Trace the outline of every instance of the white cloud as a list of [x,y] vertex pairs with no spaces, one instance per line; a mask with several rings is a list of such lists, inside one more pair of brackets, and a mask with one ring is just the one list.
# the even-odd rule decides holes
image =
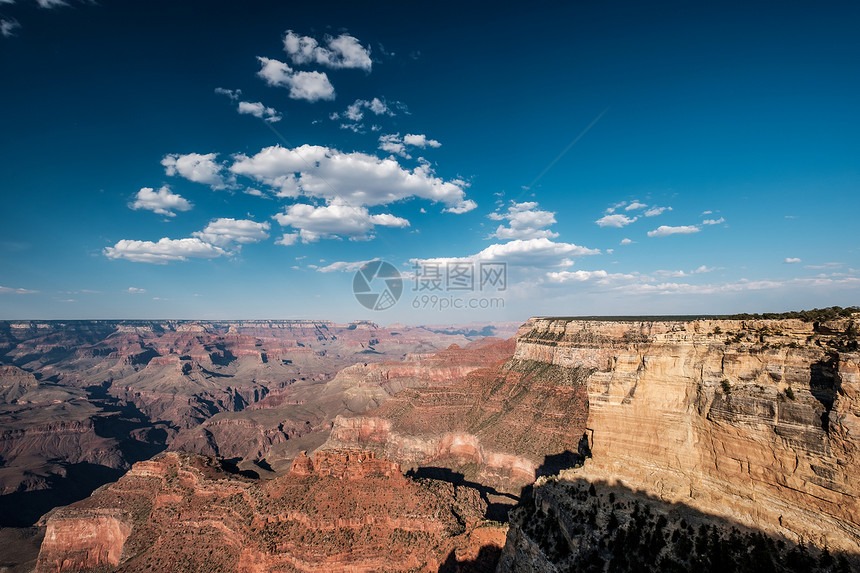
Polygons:
[[789,264],[796,264],[801,262],[803,261],[799,258],[793,257],[789,257],[785,258],[784,263]]
[[430,147],[435,148],[441,147],[441,143],[436,140],[429,139],[423,134],[406,134],[403,139],[403,142],[407,145],[422,148]]
[[[361,123],[368,111],[377,116],[383,115],[388,116],[393,116],[397,114],[385,100],[374,97],[372,100],[357,99],[351,104],[347,108],[344,112],[339,113],[335,112],[330,114],[330,119],[335,120],[346,120],[340,125],[341,129],[348,129],[357,133],[362,132],[365,126]],[[394,102],[392,105],[402,111],[405,109],[405,105],[400,102]],[[377,125],[372,125],[371,131],[378,131],[382,128]]]
[[644,212],[644,216],[649,217],[657,216],[661,214],[666,211],[672,211],[672,207],[671,206],[667,207],[653,207]]
[[15,35],[15,30],[21,27],[17,20],[13,19],[0,19],[0,33],[4,37],[11,37]]
[[63,0],[37,0],[37,4],[42,8],[49,9],[56,7],[67,6],[67,3]]
[[379,137],[379,149],[391,153],[398,155],[405,158],[410,159],[411,157],[406,151],[406,147],[399,135],[400,134],[384,134]]
[[126,292],[130,294],[140,294],[145,293],[148,291],[146,289],[134,287],[129,287]]
[[222,175],[223,166],[215,161],[217,154],[213,153],[205,154],[192,153],[188,154],[169,154],[164,157],[161,162],[168,176],[180,176],[191,181],[208,185],[213,189],[218,190],[227,188],[230,184]]
[[631,218],[625,215],[619,214],[608,214],[595,221],[600,227],[614,227],[621,228],[636,221],[639,217],[633,217]]
[[447,211],[458,213],[473,209],[476,205],[473,201],[465,199],[466,182],[458,179],[445,181],[437,177],[428,164],[423,163],[411,170],[405,169],[393,158],[381,159],[375,156],[359,152],[346,153],[331,148],[306,144],[293,149],[276,146],[265,148],[252,157],[237,155],[230,169],[233,173],[253,178],[278,190],[278,196],[293,198],[304,196],[324,199],[328,202],[344,201],[354,205],[374,206],[386,204],[412,197],[418,197],[448,205]]
[[157,191],[151,188],[145,187],[140,189],[137,194],[134,203],[130,204],[130,208],[134,210],[143,209],[152,211],[157,214],[173,217],[175,216],[175,211],[187,211],[192,208],[192,204],[181,196],[172,192],[169,187],[165,185]]
[[240,101],[238,105],[238,112],[241,114],[249,114],[269,122],[279,122],[283,117],[273,108],[264,106],[261,102],[252,102]]
[[276,244],[287,246],[291,246],[295,244],[299,239],[299,233],[284,233],[281,238],[276,240],[275,243]]
[[703,217],[705,215],[709,215],[713,214],[713,211],[711,210],[706,210],[702,212]]
[[443,209],[443,212],[446,212],[454,214],[462,214],[470,211],[476,208],[477,204],[474,200],[468,199],[454,206]]
[[34,294],[39,292],[35,290],[26,289],[22,288],[15,288],[0,286],[0,294]]
[[519,239],[505,243],[494,244],[471,256],[424,259],[415,259],[418,263],[429,262],[437,262],[441,263],[452,262],[505,262],[510,265],[528,267],[552,267],[567,266],[571,264],[569,257],[600,254],[600,250],[587,248],[570,243],[558,243],[545,238]]
[[638,201],[634,201],[625,207],[625,211],[629,211],[641,209],[647,207],[647,205],[639,202]]
[[620,245],[628,245],[633,243],[635,242],[628,238],[625,238],[620,241]]
[[356,207],[339,203],[318,207],[305,204],[295,204],[288,207],[285,213],[275,215],[274,219],[283,226],[289,226],[299,230],[299,234],[303,242],[311,242],[324,238],[335,238],[339,236],[346,236],[354,240],[366,240],[372,238],[372,231],[375,226],[382,226],[403,228],[409,226],[409,222],[405,219],[389,214],[381,214],[371,215],[365,207]]
[[605,214],[609,214],[613,213],[618,209],[623,207],[627,204],[626,200],[621,202],[617,203],[612,206],[608,207],[605,211]]
[[124,239],[119,241],[112,247],[105,248],[103,252],[110,259],[124,259],[135,262],[141,262],[163,264],[173,261],[185,261],[189,258],[214,258],[227,254],[223,249],[204,242],[198,238],[191,238],[175,239],[163,238],[156,242],[131,240]]
[[204,230],[193,233],[194,236],[210,244],[226,246],[231,243],[246,244],[256,242],[268,238],[268,231],[270,227],[269,222],[258,223],[252,220],[239,220],[231,218],[219,218],[210,222]]
[[706,219],[702,221],[703,226],[704,225],[715,225],[720,224],[725,222],[725,220],[722,216],[718,219]]
[[361,269],[361,268],[372,260],[366,260],[364,261],[355,261],[351,262],[341,261],[335,262],[323,267],[317,268],[315,270],[320,273],[339,272],[355,272]]
[[491,236],[502,240],[515,239],[546,238],[557,238],[559,234],[545,228],[557,223],[553,212],[538,210],[538,202],[525,202],[523,203],[511,203],[506,213],[491,213],[488,218],[498,221],[505,220],[509,221],[509,226],[500,225]]
[[322,47],[316,39],[306,36],[298,36],[291,30],[287,30],[284,39],[284,48],[294,64],[317,64],[335,68],[355,68],[370,71],[372,67],[369,48],[362,47],[357,38],[347,34],[342,34],[336,37],[327,36],[323,39],[328,47]]
[[394,134],[384,134],[379,137],[379,149],[410,159],[411,157],[406,150],[407,146],[413,147],[424,148],[430,147],[435,148],[441,147],[441,143],[437,140],[429,139],[423,134],[408,134],[401,138],[399,133]]
[[303,99],[313,103],[319,100],[333,100],[335,96],[335,91],[326,74],[322,72],[295,71],[283,62],[263,57],[257,57],[261,64],[261,69],[257,75],[266,81],[268,85],[276,87],[284,87],[290,90],[289,97],[293,99]]
[[346,111],[341,114],[336,113],[332,114],[332,119],[344,118],[356,122],[360,121],[364,118],[365,110],[369,110],[376,115],[383,115],[394,116],[395,114],[384,100],[375,97],[371,100],[357,99],[347,107]]
[[682,226],[664,226],[657,227],[657,229],[647,232],[648,237],[662,237],[677,234],[690,234],[699,232],[700,228],[692,225]]
[[241,89],[234,90],[218,87],[213,91],[217,94],[226,96],[232,101],[237,101],[240,97],[242,93]]
[[707,267],[706,265],[702,265],[692,271],[675,270],[677,271],[659,270],[652,272],[653,277],[666,278],[664,277],[679,278],[686,277],[698,274],[710,273],[718,269],[714,267]]
[[628,282],[638,279],[637,275],[632,274],[610,273],[604,270],[595,270],[591,271],[583,270],[578,270],[574,271],[554,271],[546,273],[546,277],[549,283],[554,284],[563,284],[571,282],[585,282],[594,281],[600,284],[605,285],[619,281]]

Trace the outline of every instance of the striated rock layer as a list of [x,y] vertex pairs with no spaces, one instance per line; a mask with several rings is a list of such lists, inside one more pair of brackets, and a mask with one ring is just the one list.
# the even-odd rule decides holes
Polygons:
[[288,474],[264,483],[225,473],[211,458],[191,454],[165,453],[147,462],[139,462],[116,483],[99,490],[88,499],[54,511],[45,518],[47,530],[38,561],[36,572],[93,571],[234,571],[245,572],[298,571],[437,571],[442,563],[457,563],[478,554],[481,547],[493,543],[499,548],[505,532],[480,523],[485,507],[475,491],[440,482],[405,478],[398,464],[377,457],[373,452],[343,450],[320,452],[314,459],[299,454]]
[[533,482],[537,474],[574,464],[585,429],[587,402],[584,383],[587,371],[526,360],[510,360],[492,367],[474,370],[463,378],[434,384],[426,388],[405,390],[392,397],[380,407],[362,416],[340,416],[336,418],[328,441],[322,448],[354,446],[374,449],[387,457],[412,468],[429,467],[447,468],[460,474],[462,478],[509,492],[519,492],[520,488]]
[[604,481],[639,490],[665,502],[674,502],[797,542],[804,542],[856,554],[860,552],[860,483],[856,479],[860,466],[860,354],[845,350],[856,349],[856,326],[848,319],[822,324],[792,320],[657,322],[608,322],[545,318],[531,320],[520,330],[514,358],[592,372],[587,379],[588,409],[587,428],[592,456],[582,468],[561,472],[562,479]]

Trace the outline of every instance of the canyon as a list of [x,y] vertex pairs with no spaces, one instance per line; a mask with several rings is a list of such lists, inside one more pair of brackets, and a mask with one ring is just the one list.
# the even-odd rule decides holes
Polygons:
[[[40,460],[63,444],[70,463],[131,469],[84,500],[49,511],[37,524],[45,534],[38,565],[40,571],[135,570],[148,566],[200,571],[209,557],[226,570],[451,570],[558,571],[576,564],[586,570],[635,570],[644,563],[666,570],[772,567],[784,571],[805,563],[808,570],[849,570],[860,565],[860,512],[856,479],[860,425],[860,358],[856,315],[817,321],[796,319],[623,319],[533,318],[520,326],[514,339],[473,337],[424,329],[413,342],[385,347],[381,340],[310,348],[332,352],[331,369],[313,381],[310,368],[292,373],[297,380],[281,385],[259,373],[204,399],[133,400],[144,381],[137,371],[102,392],[133,407],[144,427],[130,427],[130,411],[118,412],[129,434],[87,430],[89,385],[36,376],[50,361],[33,370],[23,349],[3,367],[3,393],[17,401],[35,390],[70,393],[38,408],[66,408],[82,426],[57,428],[56,435],[91,435],[93,441],[49,440],[50,428],[8,437]],[[167,452],[133,464],[111,457],[131,435],[144,446],[157,434]],[[209,362],[197,351],[202,376],[238,368],[242,345],[234,344],[227,365],[218,365],[228,348],[211,347]],[[184,543],[195,547],[180,565],[166,560]],[[173,340],[148,361],[173,362]],[[391,546],[407,558],[399,565],[388,561]],[[113,364],[79,370],[94,375]]]

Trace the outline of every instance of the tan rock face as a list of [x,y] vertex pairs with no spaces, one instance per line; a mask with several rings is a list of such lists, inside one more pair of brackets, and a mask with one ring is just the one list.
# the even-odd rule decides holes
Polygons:
[[849,321],[836,321],[825,328],[794,320],[775,321],[613,322],[533,319],[521,329],[514,358],[547,362],[569,368],[586,367],[594,371],[588,378],[588,429],[593,457],[581,469],[569,472],[569,477],[617,481],[666,501],[683,503],[764,531],[851,552],[860,552],[860,483],[856,479],[860,467],[857,446],[860,435],[860,355],[838,351]]
[[312,459],[304,454],[297,457],[289,474],[264,483],[225,473],[212,459],[193,454],[165,453],[147,462],[139,462],[116,483],[101,489],[87,499],[56,511],[47,518],[47,532],[37,566],[38,573],[93,570],[150,571],[437,571],[443,562],[477,559],[481,547],[491,545],[500,549],[503,530],[481,523],[486,506],[475,491],[439,482],[411,480],[401,475],[398,465],[366,451],[344,450],[319,453]]

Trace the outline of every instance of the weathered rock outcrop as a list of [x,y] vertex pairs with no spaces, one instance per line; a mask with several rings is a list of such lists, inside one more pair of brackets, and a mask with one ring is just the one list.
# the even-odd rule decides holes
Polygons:
[[860,441],[860,354],[843,350],[854,347],[854,328],[848,319],[820,325],[796,320],[656,322],[606,322],[560,319],[532,319],[520,330],[515,358],[592,371],[587,380],[590,448],[593,456],[582,468],[561,472],[562,479],[604,481],[635,488],[666,502],[675,502],[796,542],[804,541],[832,549],[860,554],[860,486],[855,478],[860,468],[857,446]]
[[339,416],[335,420],[329,440],[322,448],[352,446],[371,448],[407,467],[443,467],[462,474],[463,478],[509,492],[518,492],[521,487],[534,481],[536,475],[572,465],[577,458],[585,428],[587,409],[585,382],[588,370],[562,367],[530,360],[511,360],[492,367],[472,371],[464,378],[421,389],[405,390],[392,397],[379,408],[361,416]]
[[[302,454],[294,462],[291,473],[264,483],[224,473],[212,459],[190,454],[165,453],[148,462],[140,462],[116,483],[101,489],[88,499],[55,511],[46,518],[47,532],[38,561],[37,572],[104,570],[223,571],[437,571],[443,561],[476,555],[480,546],[488,544],[487,528],[480,523],[485,506],[475,491],[439,482],[414,480],[402,476],[398,465],[362,451],[327,451],[312,459]],[[502,532],[495,527],[496,545]]]

